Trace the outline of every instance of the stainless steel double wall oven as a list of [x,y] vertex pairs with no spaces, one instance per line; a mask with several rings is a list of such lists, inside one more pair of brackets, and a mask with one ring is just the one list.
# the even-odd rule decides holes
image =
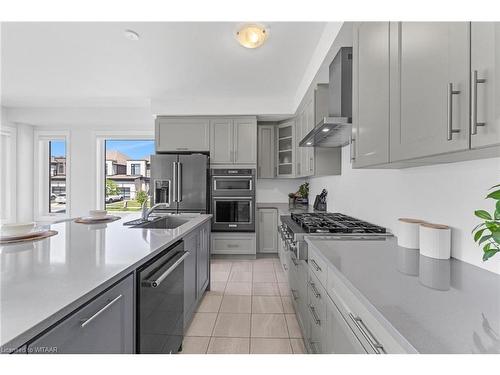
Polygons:
[[211,211],[213,215],[212,227],[212,231],[227,232],[255,232],[255,169],[212,169],[210,178],[211,188]]

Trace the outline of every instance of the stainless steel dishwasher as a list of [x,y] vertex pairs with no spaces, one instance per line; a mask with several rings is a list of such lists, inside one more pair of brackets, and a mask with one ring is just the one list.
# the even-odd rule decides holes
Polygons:
[[184,291],[184,272],[183,261],[190,254],[185,251],[183,242],[179,241],[167,249],[137,270],[137,336],[136,349],[137,353],[160,353],[171,354],[176,353],[180,350],[183,339]]

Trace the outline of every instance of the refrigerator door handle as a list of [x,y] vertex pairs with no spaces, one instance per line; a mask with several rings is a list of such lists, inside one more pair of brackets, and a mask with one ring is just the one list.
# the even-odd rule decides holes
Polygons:
[[182,198],[183,194],[182,189],[182,163],[180,162],[178,162],[177,173],[178,173],[176,177],[177,177],[177,188],[178,202],[182,202]]
[[178,194],[177,187],[177,179],[178,167],[177,162],[174,162],[172,163],[173,167],[173,183],[172,187],[173,193],[173,202],[178,202],[178,197],[177,199]]

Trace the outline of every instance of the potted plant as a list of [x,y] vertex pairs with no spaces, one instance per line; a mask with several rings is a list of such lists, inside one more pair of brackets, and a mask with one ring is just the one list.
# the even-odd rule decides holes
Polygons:
[[303,204],[308,204],[309,187],[309,183],[305,182],[304,184],[300,185],[298,191],[293,193],[289,193],[288,195],[289,199],[289,205],[295,205],[296,203]]
[[473,213],[482,220],[484,220],[473,229],[474,241],[483,247],[483,261],[486,261],[500,251],[500,189],[494,190],[495,189],[500,187],[500,183],[490,188],[491,192],[486,196],[486,199],[493,199],[495,203],[495,207],[493,213],[490,213],[484,210],[477,210]]

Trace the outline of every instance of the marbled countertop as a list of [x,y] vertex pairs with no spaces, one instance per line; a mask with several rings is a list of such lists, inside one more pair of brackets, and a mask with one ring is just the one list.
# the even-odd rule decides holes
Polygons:
[[355,241],[349,240],[326,240],[309,237],[307,241],[310,247],[314,247],[351,290],[370,309],[375,312],[382,324],[395,329],[420,353],[500,353],[500,276],[456,259],[438,260],[419,255],[419,251],[398,247],[396,237],[380,240]]
[[126,227],[122,224],[140,216],[137,214],[127,214],[117,221],[106,224],[88,225],[75,223],[71,220],[50,225],[50,229],[58,230],[58,235],[40,241],[0,246],[0,289],[0,347],[4,352],[11,348],[21,345],[63,317],[72,310],[93,297],[184,236],[211,218],[211,215],[196,215],[186,223],[174,229],[142,229]]

